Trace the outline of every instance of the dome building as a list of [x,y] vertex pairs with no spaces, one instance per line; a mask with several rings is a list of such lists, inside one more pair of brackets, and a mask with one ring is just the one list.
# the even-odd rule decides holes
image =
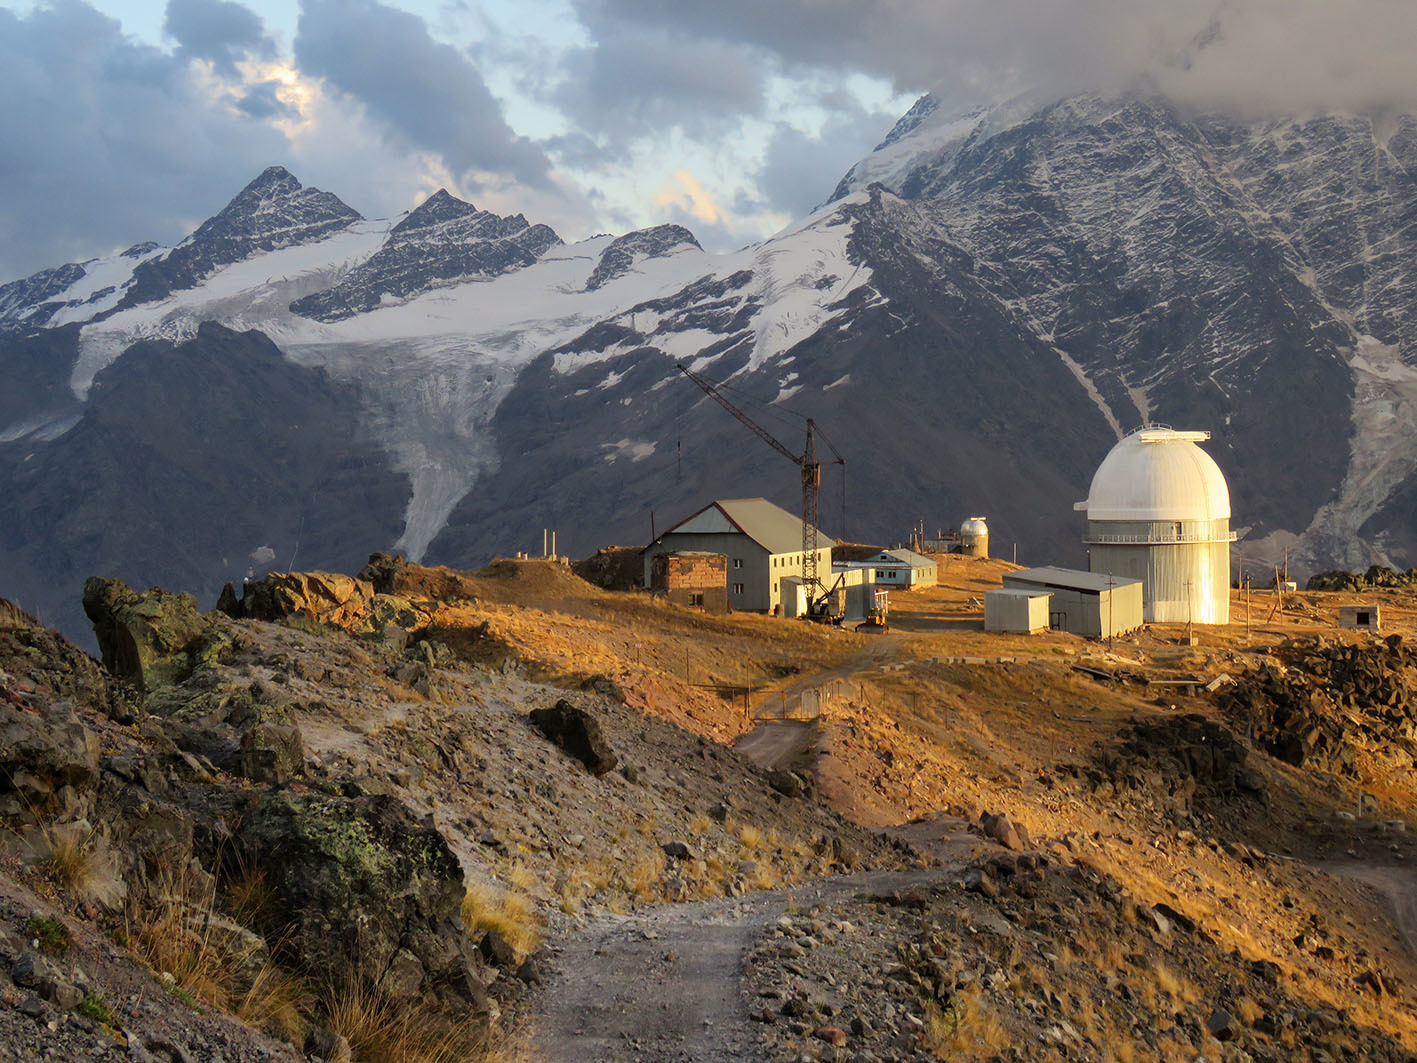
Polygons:
[[1211,433],[1150,426],[1133,431],[1115,445],[1095,472],[1087,500],[1074,506],[1087,515],[1086,536],[1090,572],[1139,579],[1143,581],[1144,619],[1149,622],[1224,624],[1229,621],[1230,545],[1235,539],[1229,528],[1231,513],[1228,485],[1216,462],[1196,444],[1209,440]]
[[984,558],[988,557],[989,532],[985,518],[976,516],[969,518],[962,523],[959,532],[960,552],[968,556]]

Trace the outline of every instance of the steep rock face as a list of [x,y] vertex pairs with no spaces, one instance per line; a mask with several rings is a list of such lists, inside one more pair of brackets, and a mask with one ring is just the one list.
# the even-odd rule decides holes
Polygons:
[[1158,99],[1082,97],[1049,103],[1021,100],[990,110],[950,116],[926,97],[875,154],[854,168],[837,190],[843,196],[867,180],[882,180],[905,197],[927,203],[982,265],[981,280],[1001,298],[1015,301],[1037,332],[1077,366],[1109,420],[1124,428],[1146,419],[1210,428],[1235,496],[1236,524],[1247,530],[1247,554],[1273,552],[1296,535],[1301,566],[1410,560],[1411,538],[1403,528],[1417,462],[1417,373],[1412,372],[1411,221],[1417,214],[1417,185],[1411,176],[1417,126],[1409,116],[1378,120],[1351,114],[1250,122],[1218,115],[1185,115]]
[[[976,265],[922,207],[879,189],[841,206],[824,224],[849,235],[842,270],[796,292],[831,320],[776,357],[758,363],[758,317],[773,313],[752,270],[694,283],[679,294],[637,306],[617,324],[598,327],[527,367],[493,423],[503,464],[461,503],[431,552],[451,562],[491,550],[529,547],[538,528],[558,527],[563,550],[588,553],[606,541],[648,541],[652,518],[661,529],[711,498],[763,494],[796,510],[797,469],[757,441],[678,373],[672,356],[680,344],[695,345],[713,379],[732,379],[734,398],[794,450],[801,447],[802,417],[810,413],[848,460],[846,536],[868,539],[899,535],[900,514],[920,510],[947,515],[977,506],[990,513],[996,542],[1056,543],[1072,522],[1071,508],[1113,437],[1092,409],[1084,389],[1058,358],[972,275]],[[842,534],[841,472],[829,465],[824,474],[821,523],[828,534]],[[869,272],[870,282],[833,301],[848,274]],[[643,440],[661,444],[645,457],[630,444]],[[1019,470],[1027,470],[1027,492],[1019,490]],[[1064,539],[1057,551],[1082,552]],[[632,315],[645,332],[628,327]]]
[[0,332],[22,332],[28,327],[41,326],[46,323],[54,310],[56,298],[86,276],[84,267],[76,262],[43,270],[30,276],[0,286]]
[[610,281],[623,275],[641,261],[661,257],[683,247],[702,249],[692,232],[680,225],[666,224],[632,232],[616,238],[601,254],[598,264],[586,283],[586,290],[593,291]]
[[492,278],[528,266],[561,240],[547,225],[530,225],[522,215],[503,217],[478,209],[440,189],[391,230],[387,241],[374,255],[351,271],[336,287],[295,301],[290,307],[293,312],[325,322],[341,320],[379,307],[386,296],[405,298],[433,288],[467,280]]
[[78,328],[39,330],[27,335],[0,333],[0,437],[1,444],[29,437],[41,440],[53,438],[74,423],[81,406],[68,387],[69,374],[78,352]]
[[201,225],[189,238],[163,256],[139,264],[118,307],[123,308],[160,299],[175,290],[189,289],[220,266],[245,260],[253,254],[320,240],[362,219],[360,215],[332,194],[304,186],[282,166],[271,166],[248,184],[224,209]]
[[408,484],[369,440],[360,421],[361,400],[355,388],[332,383],[322,371],[294,366],[263,336],[205,324],[194,339],[180,345],[144,343],[100,375],[77,424],[60,438],[38,447],[28,439],[0,445],[0,496],[5,499],[0,531],[0,569],[12,598],[92,647],[80,605],[83,582],[97,572],[144,588],[167,580],[195,592],[206,605],[214,601],[223,582],[294,560],[330,568],[356,570],[371,544],[391,544],[399,533]]

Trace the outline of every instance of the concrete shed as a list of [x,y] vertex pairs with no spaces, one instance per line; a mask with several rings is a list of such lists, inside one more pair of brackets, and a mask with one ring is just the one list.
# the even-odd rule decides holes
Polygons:
[[1049,627],[1093,638],[1106,638],[1135,629],[1144,623],[1143,587],[1141,580],[1104,574],[1046,566],[1005,574],[1002,580],[1005,588],[1051,592]]
[[1365,603],[1367,604],[1339,605],[1339,628],[1376,631],[1381,630],[1381,606],[1377,603]]
[[1023,588],[1002,588],[985,593],[985,630],[990,632],[1031,634],[1048,630],[1050,626],[1050,613],[1051,591]]

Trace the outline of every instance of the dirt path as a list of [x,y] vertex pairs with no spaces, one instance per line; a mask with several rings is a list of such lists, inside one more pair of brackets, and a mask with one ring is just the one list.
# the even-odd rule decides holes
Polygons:
[[847,898],[865,890],[877,891],[937,881],[957,873],[953,869],[922,872],[886,872],[817,880],[791,889],[753,893],[740,898],[651,907],[631,916],[606,916],[560,947],[535,1026],[535,1059],[551,1063],[583,1063],[631,1059],[644,1063],[755,1063],[766,1059],[741,989],[744,958],[761,932],[792,904],[802,907]]
[[1413,955],[1417,958],[1417,868],[1357,863],[1344,863],[1327,866],[1326,870],[1364,883],[1375,889],[1383,898],[1390,910],[1394,924]]
[[[764,721],[734,741],[734,749],[763,768],[794,768],[809,750],[813,735],[814,721],[785,719]],[[878,666],[891,661],[899,655],[903,640],[901,635],[881,635],[869,646],[832,668],[795,681],[773,697],[782,699],[784,711],[800,704],[803,692],[826,685],[836,679],[845,679],[865,668]]]

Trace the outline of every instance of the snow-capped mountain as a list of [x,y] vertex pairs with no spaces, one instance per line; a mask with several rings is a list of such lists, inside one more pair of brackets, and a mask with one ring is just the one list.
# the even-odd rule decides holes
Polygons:
[[[959,115],[927,96],[839,184],[827,205],[762,244],[729,254],[706,254],[688,230],[672,225],[565,245],[549,227],[486,213],[441,191],[399,220],[369,220],[273,167],[176,249],[143,245],[109,259],[64,266],[0,287],[0,490],[0,587],[57,616],[92,571],[189,586],[210,597],[224,580],[274,565],[333,566],[378,548],[461,565],[537,544],[546,526],[575,554],[613,540],[635,542],[711,495],[764,494],[792,506],[797,472],[682,379],[676,360],[729,383],[746,410],[793,448],[809,414],[847,458],[846,535],[891,540],[919,518],[936,527],[984,511],[998,543],[1030,561],[1082,561],[1072,506],[1117,434],[1146,420],[1212,429],[1250,558],[1292,548],[1299,567],[1417,562],[1417,382],[1410,220],[1417,212],[1417,122],[1339,114],[1260,122],[1181,113],[1161,99],[1129,96],[1016,101]],[[841,533],[840,484],[828,480],[822,506],[827,532]]]

